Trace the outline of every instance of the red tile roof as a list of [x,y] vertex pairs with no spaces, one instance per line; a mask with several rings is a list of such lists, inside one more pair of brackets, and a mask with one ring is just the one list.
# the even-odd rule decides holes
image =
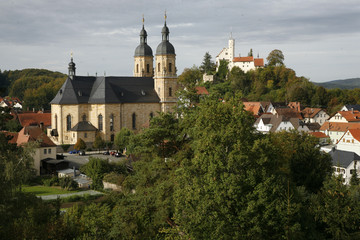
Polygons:
[[360,112],[356,110],[352,111],[341,111],[337,112],[339,113],[349,122],[359,122],[360,120]]
[[280,115],[290,118],[294,118],[303,119],[303,118],[300,112],[296,111],[296,109],[290,108],[275,108],[276,113],[279,115]]
[[360,142],[360,129],[349,129],[350,134],[354,137],[353,138]]
[[33,125],[37,125],[39,126],[42,122],[44,126],[44,127],[51,126],[51,113],[45,113],[41,112],[33,113],[35,112],[32,112],[28,113],[20,113],[18,114],[18,118],[20,123],[22,127]]
[[263,67],[264,65],[264,59],[262,58],[256,58],[255,57],[254,62],[255,67]]
[[302,112],[304,117],[307,118],[312,118],[321,111],[324,109],[318,108],[305,108]]
[[56,146],[51,140],[43,131],[42,129],[36,126],[25,126],[18,134],[17,140],[16,142],[18,146],[30,142],[38,141],[40,143],[40,147],[51,147]]
[[309,134],[315,137],[320,138],[328,138],[330,137],[325,134],[326,133],[320,132],[310,132]]
[[201,86],[197,86],[196,88],[195,86],[195,89],[198,95],[208,95],[209,93],[206,88]]
[[262,112],[260,112],[261,108],[261,106],[260,102],[244,102],[243,101],[244,107],[245,110],[253,113],[253,115],[258,115]]
[[254,61],[254,60],[253,56],[248,56],[250,57],[235,57],[233,58],[233,62],[250,62]]
[[350,129],[360,129],[360,121],[359,123],[355,123],[337,122],[326,122],[321,126],[320,130],[323,131],[328,130],[330,131],[345,132]]

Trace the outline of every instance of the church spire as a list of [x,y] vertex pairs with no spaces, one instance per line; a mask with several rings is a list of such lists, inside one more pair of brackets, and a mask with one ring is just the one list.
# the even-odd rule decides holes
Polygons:
[[164,21],[164,27],[162,29],[162,41],[169,41],[169,29],[166,24],[167,17],[166,12],[165,10]]
[[76,72],[76,68],[75,65],[76,65],[73,61],[73,54],[71,51],[71,60],[68,66],[68,75],[72,80],[73,78],[74,77]]
[[142,23],[142,29],[140,33],[140,44],[147,44],[147,33],[144,27],[144,16],[143,14]]

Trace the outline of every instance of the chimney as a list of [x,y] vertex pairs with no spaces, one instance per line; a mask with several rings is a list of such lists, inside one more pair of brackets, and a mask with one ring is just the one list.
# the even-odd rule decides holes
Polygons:
[[354,109],[352,107],[351,109],[352,115],[354,113]]
[[35,112],[35,108],[33,108],[33,112]]

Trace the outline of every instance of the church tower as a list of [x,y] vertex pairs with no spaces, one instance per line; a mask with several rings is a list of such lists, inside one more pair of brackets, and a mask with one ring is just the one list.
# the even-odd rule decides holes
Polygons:
[[147,33],[144,27],[144,17],[143,20],[143,24],[142,29],[140,32],[140,43],[136,49],[135,48],[134,61],[134,76],[137,77],[152,77],[154,76],[153,71],[153,53],[151,48],[147,43]]
[[71,60],[68,66],[68,75],[70,79],[73,79],[75,75],[76,70],[75,63],[73,61],[73,57],[71,52]]
[[178,89],[177,76],[177,71],[175,61],[176,57],[175,50],[173,46],[169,41],[169,29],[166,24],[166,12],[164,26],[162,29],[162,42],[158,46],[156,52],[155,62],[155,66],[154,87],[160,99],[161,107],[161,112],[171,112],[172,108],[176,106],[177,99],[175,94]]

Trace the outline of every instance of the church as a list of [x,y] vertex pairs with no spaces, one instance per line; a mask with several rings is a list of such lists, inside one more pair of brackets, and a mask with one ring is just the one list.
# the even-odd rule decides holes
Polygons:
[[48,131],[48,135],[55,144],[75,144],[80,137],[87,143],[92,143],[97,133],[106,141],[114,141],[115,134],[125,127],[136,132],[149,123],[149,120],[160,112],[171,112],[176,106],[177,99],[175,94],[178,89],[175,49],[169,40],[169,29],[166,24],[166,14],[165,21],[161,32],[162,40],[157,47],[155,57],[155,63],[152,49],[147,43],[147,33],[144,26],[144,18],[142,28],[140,32],[140,44],[136,47],[134,57],[134,77],[122,76],[118,77],[110,76],[77,76],[75,64],[72,57],[68,67],[68,77],[51,102],[51,127]]

